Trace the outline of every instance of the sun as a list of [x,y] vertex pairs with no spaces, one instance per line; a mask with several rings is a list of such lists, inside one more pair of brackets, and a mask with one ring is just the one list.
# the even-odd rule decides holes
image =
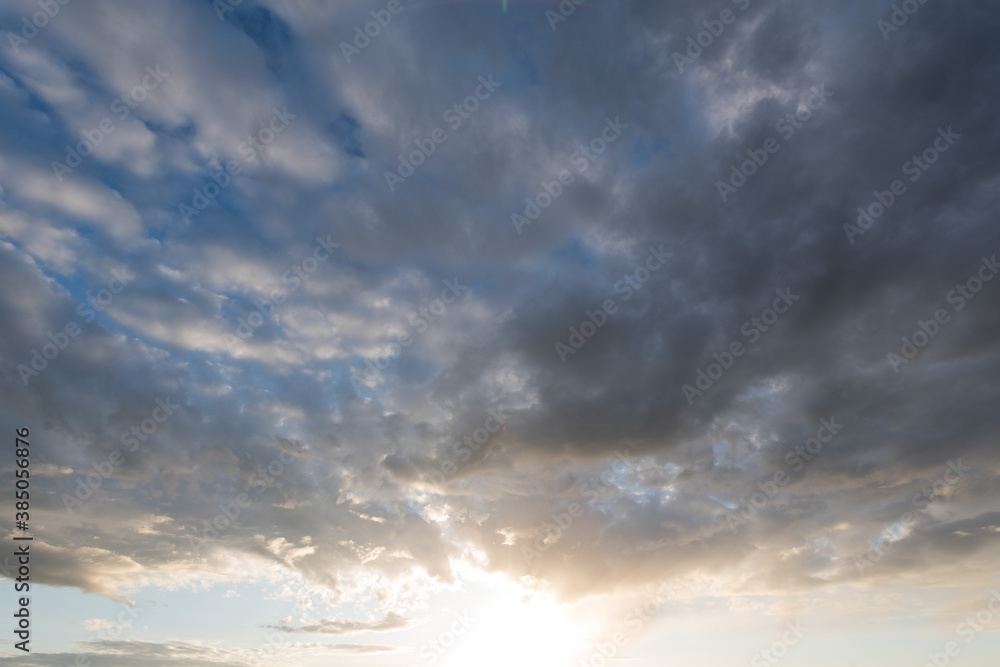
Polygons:
[[583,639],[575,628],[564,608],[542,594],[537,594],[526,600],[522,596],[512,592],[505,595],[497,602],[479,611],[469,635],[447,655],[441,667],[513,667],[569,667],[574,664],[573,657],[581,650]]

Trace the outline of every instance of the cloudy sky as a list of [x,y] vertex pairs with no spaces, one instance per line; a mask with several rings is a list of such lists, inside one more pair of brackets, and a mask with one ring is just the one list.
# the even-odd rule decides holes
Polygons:
[[[4,614],[16,612],[14,535],[30,535],[30,654],[20,651],[9,619],[0,635],[0,665],[405,667],[598,666],[988,667],[1000,650],[1000,381],[1000,168],[1000,13],[995,2],[759,0],[481,0],[8,0],[0,4],[0,401],[6,453],[1,462]],[[29,530],[15,526],[15,429],[30,430]]]

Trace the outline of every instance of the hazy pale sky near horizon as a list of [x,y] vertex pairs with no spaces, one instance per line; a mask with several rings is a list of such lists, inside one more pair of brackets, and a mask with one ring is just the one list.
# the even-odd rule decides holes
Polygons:
[[[388,667],[544,666],[993,667],[1000,652],[1000,381],[1000,123],[1000,8],[993,2],[811,0],[539,1],[307,0],[8,0],[0,3],[0,419],[8,453],[0,463],[3,592],[0,665],[146,667],[230,665]],[[31,653],[14,645],[15,431],[30,429]]]

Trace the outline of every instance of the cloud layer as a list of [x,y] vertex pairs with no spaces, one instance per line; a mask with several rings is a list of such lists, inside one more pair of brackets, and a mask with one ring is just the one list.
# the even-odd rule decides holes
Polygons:
[[[409,627],[431,591],[454,583],[459,562],[545,586],[569,601],[673,578],[722,586],[733,593],[777,595],[903,581],[912,586],[986,586],[994,574],[1000,536],[997,438],[1000,210],[997,194],[997,11],[990,2],[927,3],[894,31],[889,3],[737,1],[586,4],[551,29],[545,8],[512,1],[509,15],[470,2],[441,6],[411,2],[347,61],[343,48],[371,18],[369,3],[245,2],[219,17],[212,3],[107,2],[66,4],[37,35],[0,53],[0,319],[0,385],[5,423],[31,427],[38,582],[123,600],[140,588],[244,580],[271,566],[295,573],[337,603],[369,605],[371,619],[304,617],[280,629],[323,636]],[[150,655],[144,664],[211,664],[222,659],[179,644],[170,649],[123,645],[121,655]],[[0,20],[15,35],[34,3],[9,3]],[[385,173],[404,174],[401,158],[413,171],[390,191]],[[480,76],[501,84],[482,98]]]

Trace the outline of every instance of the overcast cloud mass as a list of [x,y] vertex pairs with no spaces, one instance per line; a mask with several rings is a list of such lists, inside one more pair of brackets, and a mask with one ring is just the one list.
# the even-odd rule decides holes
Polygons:
[[[4,612],[0,664],[34,666],[321,665],[373,667],[603,664],[818,667],[988,667],[1000,651],[1000,410],[1000,164],[1000,12],[994,2],[758,0],[426,2],[422,0],[9,0],[0,4],[0,378],[3,441]],[[31,534],[31,653],[18,650],[9,615],[17,611],[15,535]],[[15,527],[15,429],[30,428],[30,530]]]

